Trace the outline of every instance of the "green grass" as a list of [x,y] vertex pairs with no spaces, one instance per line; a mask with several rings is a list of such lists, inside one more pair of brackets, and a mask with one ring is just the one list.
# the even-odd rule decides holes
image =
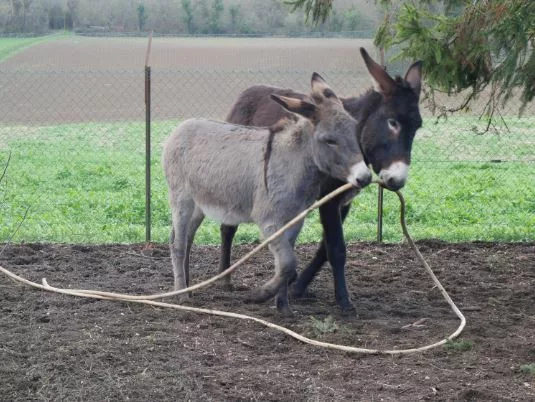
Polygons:
[[466,351],[471,350],[473,346],[473,342],[469,340],[448,340],[445,345],[444,345],[447,350],[451,350],[459,352],[463,352]]
[[531,363],[529,364],[525,364],[520,366],[520,371],[523,373],[529,374],[535,376],[535,363]]
[[307,331],[313,338],[320,338],[327,334],[336,333],[340,328],[333,317],[330,315],[322,320],[316,318],[312,316],[309,317],[309,323]]
[[0,37],[0,62],[22,51],[31,46],[38,44],[61,37],[64,37],[69,34],[60,33],[62,34],[57,34],[35,37],[18,38],[4,37]]
[[[38,127],[18,126],[0,126],[0,170],[11,150],[11,162],[4,182],[0,183],[0,241],[6,241],[29,206],[28,216],[14,240],[23,241],[84,242],[99,243],[143,241],[145,236],[144,155],[144,124],[140,122],[85,123]],[[508,120],[509,132],[476,135],[469,126],[479,123],[474,119],[462,118],[436,126],[430,122],[420,131],[415,142],[409,183],[403,191],[407,201],[407,220],[411,234],[416,238],[438,238],[449,241],[485,240],[490,241],[516,241],[535,240],[535,165],[534,118],[512,119]],[[176,121],[154,122],[152,170],[152,231],[154,242],[167,242],[170,224],[167,193],[160,162],[161,143],[176,125]],[[345,224],[347,241],[374,240],[376,231],[376,186],[369,186],[354,200],[352,210]],[[402,233],[398,223],[399,207],[396,194],[385,192],[384,241],[395,242],[402,240]],[[317,242],[322,235],[317,213],[313,213],[307,220],[298,242]],[[196,242],[202,244],[219,244],[219,225],[206,220],[198,231]],[[237,235],[238,242],[251,242],[259,239],[255,225],[241,225]]]

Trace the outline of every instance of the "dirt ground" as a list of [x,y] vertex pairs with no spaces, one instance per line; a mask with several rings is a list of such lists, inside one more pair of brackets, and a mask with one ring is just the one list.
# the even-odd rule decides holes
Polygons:
[[[355,95],[369,88],[371,83],[358,49],[363,45],[375,56],[375,49],[370,39],[329,39],[261,38],[243,39],[215,38],[154,38],[150,57],[152,94],[151,105],[153,119],[204,117],[224,119],[238,95],[249,86],[261,83],[309,91],[311,73],[316,70],[325,76],[340,96]],[[148,40],[144,38],[89,38],[78,36],[47,42],[31,47],[0,63],[0,123],[21,124],[55,124],[75,122],[136,120],[143,121],[145,117],[144,68]]]
[[[339,96],[356,96],[371,87],[371,81],[358,49],[364,46],[376,60],[379,56],[370,39],[245,38],[154,38],[150,57],[151,73],[151,114],[153,120],[198,117],[224,119],[238,95],[252,84],[268,84],[308,92],[311,74],[315,71],[323,75]],[[92,38],[75,36],[33,46],[0,63],[0,124],[51,125],[76,122],[141,121],[145,119],[144,66],[148,40],[144,38]],[[472,106],[472,114],[479,116],[488,99],[484,96]],[[447,98],[437,94],[439,102],[452,106],[465,99]],[[502,114],[517,116],[517,103],[513,102]],[[403,74],[407,66],[389,66],[389,73]],[[526,107],[525,116],[535,113],[535,101]],[[426,118],[432,114],[424,102],[421,112]]]
[[[405,357],[363,356],[313,347],[254,323],[132,304],[78,298],[32,289],[4,277],[0,281],[0,395],[2,400],[268,400],[279,401],[324,400],[494,400],[535,400],[535,377],[519,368],[535,361],[535,243],[513,244],[454,244],[432,241],[418,242],[422,252],[467,318],[467,326],[458,343]],[[325,268],[311,286],[311,294],[305,299],[292,301],[293,317],[280,317],[272,302],[260,305],[243,303],[246,293],[272,276],[272,259],[268,252],[258,254],[233,276],[234,291],[214,287],[194,294],[188,304],[251,314],[288,327],[320,340],[373,348],[408,348],[435,342],[457,329],[458,321],[407,245],[350,244],[348,256],[348,283],[359,312],[358,316],[342,316],[335,305],[330,270]],[[173,282],[167,245],[157,245],[146,251],[142,245],[109,245],[103,246],[26,244],[8,246],[0,257],[0,265],[38,283],[45,276],[51,285],[111,290],[145,294],[169,290]],[[218,256],[218,247],[194,247],[192,274],[194,283],[214,274]],[[315,245],[301,245],[297,250],[302,264],[313,256]],[[332,332],[317,323],[333,320],[337,328]],[[236,258],[251,249],[252,245],[236,246]]]

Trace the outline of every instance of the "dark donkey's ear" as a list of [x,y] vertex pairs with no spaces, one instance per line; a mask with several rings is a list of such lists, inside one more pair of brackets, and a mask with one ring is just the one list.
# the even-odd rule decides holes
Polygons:
[[409,84],[418,97],[420,96],[421,87],[422,69],[422,65],[423,65],[422,61],[417,61],[410,66],[405,75],[405,79]]
[[376,83],[376,90],[386,96],[390,96],[394,93],[396,86],[395,82],[385,70],[382,66],[375,62],[369,55],[365,49],[361,47],[360,52],[363,58],[367,68],[370,74]]
[[296,113],[310,119],[313,117],[316,110],[316,106],[312,103],[300,99],[271,94],[271,99],[280,104],[282,107],[291,112]]

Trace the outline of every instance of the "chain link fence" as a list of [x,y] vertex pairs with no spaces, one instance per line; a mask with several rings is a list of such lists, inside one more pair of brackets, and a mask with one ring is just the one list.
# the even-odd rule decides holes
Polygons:
[[[7,241],[29,207],[26,219],[14,241],[89,242],[141,242],[145,240],[145,159],[146,143],[145,76],[141,61],[135,69],[88,69],[81,60],[79,67],[61,71],[51,70],[44,59],[40,68],[38,60],[30,66],[0,63],[0,168],[9,162],[4,180],[0,184],[1,225],[0,241]],[[460,241],[472,240],[509,241],[535,240],[535,107],[529,104],[522,116],[518,117],[519,103],[513,100],[504,106],[487,127],[487,120],[479,118],[485,101],[483,96],[469,112],[436,122],[423,100],[424,127],[418,132],[414,145],[410,179],[404,191],[409,203],[408,222],[416,237]],[[307,92],[312,71],[321,73],[339,96],[355,96],[369,88],[370,80],[358,55],[359,42],[354,41],[351,57],[342,52],[336,59],[321,53],[314,59],[314,39],[302,40],[302,48],[295,44],[282,48],[270,48],[274,42],[244,42],[243,48],[220,51],[203,43],[199,48],[186,50],[169,47],[172,38],[154,42],[152,59],[156,61],[151,71],[151,218],[152,240],[167,242],[170,220],[166,187],[160,163],[162,142],[181,121],[190,117],[224,119],[241,91],[254,84],[264,83]],[[377,224],[377,188],[371,187],[356,198],[345,228],[349,240],[375,240]],[[384,204],[384,241],[397,241],[403,238],[397,222],[397,198],[386,192]],[[321,238],[321,229],[315,216],[309,219],[301,241],[312,241]],[[200,242],[209,242],[218,237],[218,226],[214,223],[203,224],[197,237]],[[90,66],[107,65],[109,57],[92,48]],[[246,226],[238,234],[238,241],[254,241],[257,235],[254,228]],[[114,47],[114,56],[120,66],[130,56]],[[402,74],[408,65],[389,65],[388,72]],[[69,48],[61,53],[71,61],[81,54]],[[174,68],[160,61],[167,58],[179,61]],[[445,96],[443,103],[456,101]]]

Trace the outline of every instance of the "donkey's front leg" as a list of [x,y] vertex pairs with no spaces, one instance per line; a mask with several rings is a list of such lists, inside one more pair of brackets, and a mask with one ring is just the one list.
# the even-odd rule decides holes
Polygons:
[[320,210],[320,217],[324,230],[324,240],[327,253],[327,258],[331,265],[334,279],[335,295],[336,300],[343,313],[351,313],[357,311],[350,299],[345,276],[346,251],[340,207],[339,203],[334,203]]
[[[326,247],[328,260],[332,267],[336,300],[343,313],[356,313],[356,308],[350,298],[347,286],[345,273],[346,257],[346,245],[343,232],[343,218],[340,216],[338,208],[337,213],[330,211],[321,217],[325,232],[324,240]],[[347,214],[349,208],[347,208],[344,215],[344,219]],[[332,213],[332,218],[328,215]],[[333,219],[335,215],[338,219]]]
[[277,308],[284,313],[290,313],[288,298],[288,283],[296,274],[296,267],[297,263],[291,242],[284,236],[283,236],[270,243],[269,247],[275,259],[275,275],[258,290],[255,294],[251,296],[251,300],[255,302],[263,302],[268,300],[277,294]]
[[[277,309],[286,315],[292,314],[289,306],[288,295],[288,291],[289,285],[295,281],[297,277],[297,272],[294,267],[293,273],[288,279],[279,289],[276,299],[276,303]],[[295,259],[295,244],[297,237],[299,234],[304,222],[302,222],[286,230],[284,235],[288,240],[292,248],[292,252]],[[297,267],[297,262],[294,262],[294,266]]]
[[337,211],[340,209],[338,202],[335,200],[320,207],[320,215],[322,224],[324,229],[322,241],[313,259],[310,263],[300,274],[292,287],[292,296],[299,298],[304,296],[306,289],[315,276],[319,271],[324,263],[328,260],[331,264],[333,272],[335,292],[337,302],[344,312],[354,311],[355,307],[350,300],[345,279],[345,270],[346,248],[343,236],[343,231],[342,224],[346,217],[350,208],[350,204],[341,207],[340,215]]

